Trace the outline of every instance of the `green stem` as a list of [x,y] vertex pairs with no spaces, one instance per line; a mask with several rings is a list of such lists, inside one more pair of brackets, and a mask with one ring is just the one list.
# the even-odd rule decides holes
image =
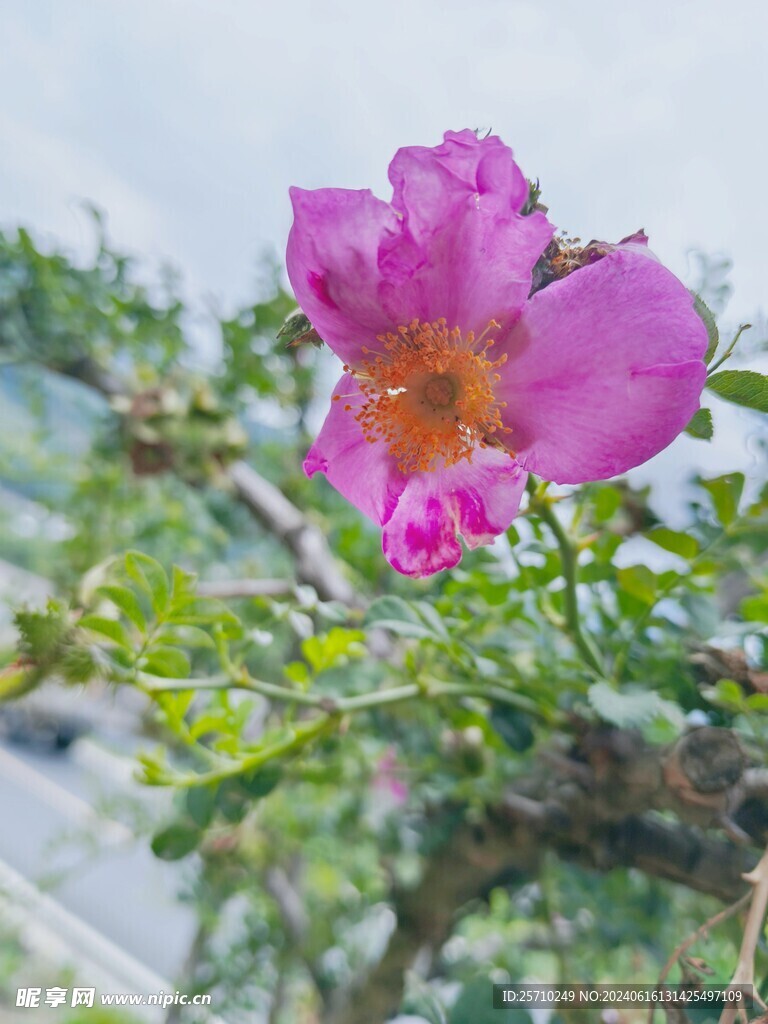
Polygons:
[[541,713],[535,701],[499,686],[468,685],[431,680],[422,685],[414,683],[354,696],[337,698],[294,691],[284,687],[253,679],[240,672],[234,679],[228,676],[218,676],[200,680],[172,679],[153,679],[150,683],[145,676],[140,683],[147,694],[186,690],[245,689],[288,702],[296,701],[317,707],[324,713],[291,728],[290,733],[282,739],[235,761],[202,773],[179,774],[172,779],[175,785],[185,788],[215,783],[256,770],[274,758],[293,756],[315,739],[334,728],[343,715],[410,700],[420,696],[428,698],[453,697],[471,697],[504,704],[530,712]]
[[564,594],[565,628],[585,662],[600,678],[605,676],[600,657],[591,638],[582,630],[577,597],[577,581],[578,559],[576,548],[553,509],[549,499],[538,494],[537,481],[530,475],[527,486],[531,497],[531,507],[547,525],[554,536],[560,551],[562,571],[565,587]]
[[318,708],[331,715],[346,714],[409,700],[419,696],[434,697],[448,696],[481,698],[493,703],[502,703],[525,711],[536,712],[540,709],[536,702],[523,695],[501,687],[444,682],[439,680],[430,680],[423,686],[415,683],[383,689],[349,697],[335,697],[299,691],[253,678],[241,671],[234,679],[226,675],[214,676],[201,679],[162,679],[143,675],[140,679],[140,689],[149,695],[166,692],[238,689],[254,692],[274,700]]
[[744,331],[751,328],[752,324],[741,324],[735,336],[722,356],[710,366],[707,372],[707,377],[714,373],[731,355],[739,339]]
[[340,713],[349,713],[412,699],[423,693],[422,688],[416,684],[407,684],[402,686],[385,689],[346,698],[330,698]]
[[242,670],[233,675],[225,674],[198,679],[162,679],[139,674],[139,686],[148,695],[171,691],[239,689],[257,693],[271,699],[314,707],[324,706],[324,698],[316,694],[312,694],[256,679]]
[[187,774],[174,777],[174,785],[183,788],[189,788],[216,783],[256,770],[275,758],[290,756],[299,752],[310,743],[324,733],[330,731],[336,723],[337,715],[326,714],[295,726],[287,737],[248,755],[235,762],[208,772]]

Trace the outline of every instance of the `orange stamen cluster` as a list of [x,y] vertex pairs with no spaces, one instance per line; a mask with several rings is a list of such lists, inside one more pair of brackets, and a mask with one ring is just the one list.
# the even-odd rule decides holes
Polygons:
[[500,377],[497,370],[506,360],[506,354],[494,361],[488,358],[488,351],[494,344],[493,337],[485,340],[490,330],[500,328],[494,320],[477,339],[471,331],[464,338],[459,328],[449,329],[444,318],[432,323],[414,321],[378,338],[383,350],[375,353],[363,348],[363,354],[372,356],[356,369],[348,368],[357,380],[364,399],[361,406],[345,406],[353,410],[368,442],[385,441],[402,472],[431,471],[440,465],[451,466],[466,458],[470,462],[474,449],[491,446],[509,450],[495,435],[510,431],[502,425],[501,411],[506,404],[495,399],[494,388]]

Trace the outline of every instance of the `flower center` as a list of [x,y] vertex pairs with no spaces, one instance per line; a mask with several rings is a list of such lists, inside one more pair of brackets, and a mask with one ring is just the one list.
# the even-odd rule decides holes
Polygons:
[[376,352],[362,348],[367,358],[358,369],[345,368],[356,377],[364,400],[361,406],[344,406],[353,410],[368,442],[385,441],[403,473],[434,470],[440,465],[451,466],[463,459],[470,461],[475,448],[495,447],[510,451],[495,435],[510,432],[501,422],[501,411],[506,403],[497,401],[493,391],[500,377],[496,371],[506,360],[506,354],[494,361],[488,358],[488,351],[496,342],[486,336],[500,325],[493,320],[477,339],[471,331],[464,337],[458,327],[449,330],[445,318],[429,323],[416,320],[378,338],[383,350]]

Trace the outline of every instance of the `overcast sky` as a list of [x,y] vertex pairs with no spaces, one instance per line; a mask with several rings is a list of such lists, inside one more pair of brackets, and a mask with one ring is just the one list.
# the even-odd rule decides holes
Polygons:
[[526,175],[540,178],[552,221],[575,235],[612,240],[645,226],[657,255],[690,283],[686,254],[694,247],[727,254],[735,261],[730,320],[749,318],[766,305],[768,110],[768,5],[762,0],[644,0],[643,4],[604,0],[387,0],[295,0],[281,3],[234,0],[3,0],[0,4],[0,226],[23,223],[80,248],[91,238],[77,201],[86,196],[106,209],[114,244],[177,264],[192,298],[215,295],[227,304],[252,296],[255,259],[268,247],[281,254],[290,222],[288,185],[368,187],[389,198],[385,167],[395,150],[403,144],[436,144],[446,128],[490,127],[513,147]]

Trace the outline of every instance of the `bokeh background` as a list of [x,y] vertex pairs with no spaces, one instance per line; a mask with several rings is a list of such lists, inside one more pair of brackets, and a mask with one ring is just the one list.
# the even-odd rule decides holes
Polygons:
[[288,186],[365,188],[387,196],[386,164],[399,145],[434,144],[446,128],[491,128],[513,147],[526,174],[540,178],[555,224],[578,237],[616,239],[643,225],[664,262],[683,275],[691,248],[727,254],[733,261],[733,316],[752,317],[763,300],[767,139],[759,124],[768,89],[763,49],[768,23],[765,5],[747,0],[725,7],[715,0],[623,6],[603,0],[580,4],[482,0],[469,7],[457,0],[355,4],[330,0],[282,3],[138,1],[134,3],[42,0],[27,5],[10,1],[0,10],[3,168],[0,219],[28,222],[73,245],[88,246],[91,237],[76,204],[84,196],[108,211],[111,234],[120,245],[178,265],[192,295],[233,302],[250,296],[252,262],[264,247],[281,252],[290,222]]
[[[216,353],[217,343],[206,313],[230,311],[253,295],[256,263],[266,252],[281,256],[290,223],[289,186],[369,188],[388,197],[387,163],[399,145],[436,144],[445,128],[491,129],[512,146],[526,175],[540,179],[552,221],[572,236],[614,240],[644,226],[660,259],[691,285],[699,285],[703,270],[695,252],[708,256],[708,279],[733,323],[759,320],[764,302],[765,184],[768,138],[759,123],[768,95],[763,43],[768,29],[768,12],[761,2],[740,2],[726,10],[715,0],[669,4],[658,0],[631,7],[598,0],[586,4],[483,1],[468,8],[457,0],[401,0],[382,6],[328,0],[284,3],[139,1],[134,3],[39,0],[35,4],[5,3],[0,11],[4,58],[0,68],[2,167],[0,223],[25,223],[83,253],[93,247],[91,225],[80,204],[84,197],[106,211],[110,236],[118,247],[181,271],[184,293],[199,316],[192,326],[201,352]],[[740,445],[709,452],[683,445],[684,457],[715,471],[742,454]],[[663,458],[653,469],[673,477],[676,466]]]

